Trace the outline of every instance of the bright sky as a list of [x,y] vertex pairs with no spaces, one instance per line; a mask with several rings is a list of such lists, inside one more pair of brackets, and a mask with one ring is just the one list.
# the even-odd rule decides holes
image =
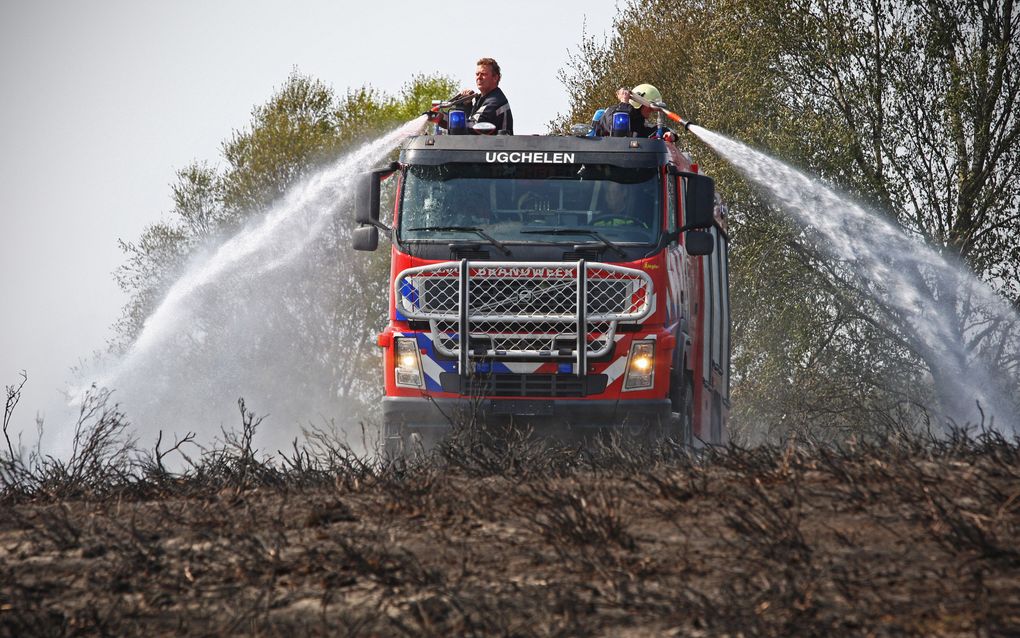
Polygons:
[[219,161],[219,143],[248,123],[251,109],[269,98],[295,68],[332,86],[339,93],[366,84],[394,93],[415,73],[444,73],[473,88],[474,61],[481,56],[495,57],[503,69],[502,87],[512,102],[516,133],[544,133],[547,122],[567,108],[567,97],[556,76],[585,33],[601,35],[609,30],[617,8],[614,0],[523,1],[502,5],[391,0],[376,5],[322,0],[113,1],[75,2],[0,0],[0,270],[0,386],[16,383],[23,368],[30,375],[15,424],[29,430],[37,410],[52,410],[73,365],[104,347],[124,300],[111,275],[123,259],[116,240],[135,240],[146,225],[158,221],[171,209],[170,188],[176,170],[196,160]]

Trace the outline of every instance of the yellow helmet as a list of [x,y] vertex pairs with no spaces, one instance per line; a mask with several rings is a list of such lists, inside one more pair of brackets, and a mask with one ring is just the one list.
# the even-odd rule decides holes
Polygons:
[[[658,89],[652,85],[648,84],[641,84],[632,88],[631,93],[637,95],[654,104],[662,101],[662,96]],[[643,105],[632,99],[629,103],[635,108],[639,108]]]

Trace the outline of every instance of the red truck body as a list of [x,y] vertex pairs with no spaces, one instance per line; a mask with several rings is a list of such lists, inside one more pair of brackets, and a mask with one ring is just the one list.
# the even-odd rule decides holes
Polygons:
[[[664,140],[550,136],[433,136],[412,137],[393,166],[366,174],[359,188],[357,248],[375,248],[379,227],[391,232],[390,321],[377,339],[384,352],[386,439],[392,444],[417,434],[434,439],[456,424],[511,419],[534,428],[660,430],[687,442],[721,444],[728,439],[730,333],[725,209],[718,204],[712,181],[699,173],[689,157]],[[392,174],[397,180],[392,229],[378,220],[379,180]],[[603,211],[616,198],[619,211]]]

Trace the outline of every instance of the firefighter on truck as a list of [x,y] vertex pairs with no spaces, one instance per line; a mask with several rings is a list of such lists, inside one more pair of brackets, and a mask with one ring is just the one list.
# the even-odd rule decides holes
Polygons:
[[[376,250],[380,231],[391,240],[389,322],[377,339],[385,354],[383,413],[387,448],[395,451],[417,438],[430,445],[455,426],[511,421],[525,423],[537,432],[560,430],[584,432],[609,428],[665,434],[686,444],[725,443],[729,406],[729,353],[728,243],[724,213],[715,196],[713,179],[701,174],[691,158],[663,136],[662,112],[676,119],[660,101],[658,135],[633,137],[625,110],[612,114],[610,135],[596,135],[595,126],[575,125],[571,135],[523,136],[472,134],[454,105],[432,132],[408,139],[394,164],[358,176],[354,249]],[[391,226],[380,219],[380,181],[396,179]]]

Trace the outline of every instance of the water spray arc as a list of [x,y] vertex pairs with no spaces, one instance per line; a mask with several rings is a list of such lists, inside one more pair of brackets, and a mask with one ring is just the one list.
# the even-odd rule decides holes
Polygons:
[[[792,167],[746,145],[692,123],[685,123],[685,127],[756,183],[764,186],[799,222],[823,234],[828,252],[854,271],[859,281],[871,282],[869,294],[880,293],[882,303],[894,309],[905,321],[912,344],[929,366],[941,406],[942,416],[959,424],[980,422],[991,415],[1002,432],[1018,430],[1007,388],[1018,384],[1002,378],[1013,373],[997,366],[993,359],[1002,359],[1002,351],[1015,357],[1020,349],[1016,339],[1020,318],[994,291],[960,267],[952,265],[932,248],[909,239],[898,227]],[[1002,326],[992,335],[987,331],[988,325]]]
[[[310,378],[311,370],[339,369],[338,375],[346,375],[354,364],[336,357],[332,348],[347,352],[353,361],[358,347],[347,322],[333,318],[364,304],[353,287],[342,285],[348,275],[346,242],[336,245],[351,230],[335,215],[354,201],[354,179],[359,173],[384,161],[394,148],[424,127],[425,117],[419,117],[343,155],[289,189],[281,200],[225,241],[192,259],[148,318],[130,349],[106,369],[91,370],[90,386],[115,390],[143,441],[155,436],[157,428],[180,432],[198,430],[214,437],[222,424],[234,423],[237,397],[244,397],[262,413],[273,416],[272,427],[262,429],[263,436],[278,436],[274,444],[286,445],[291,433],[319,418],[356,418],[328,379]],[[88,387],[69,391],[73,405],[87,394]],[[324,367],[316,357],[328,357],[331,363]]]
[[97,383],[100,387],[116,385],[117,378],[129,371],[134,361],[144,356],[187,318],[187,300],[199,288],[238,268],[252,268],[257,275],[274,269],[291,259],[319,234],[337,206],[354,195],[349,179],[362,168],[376,163],[402,140],[420,130],[426,121],[424,115],[344,156],[331,166],[313,176],[302,186],[292,190],[282,202],[269,211],[260,223],[244,229],[217,249],[211,257],[195,265],[172,286],[163,301],[145,322],[143,330],[119,366],[106,378]]

